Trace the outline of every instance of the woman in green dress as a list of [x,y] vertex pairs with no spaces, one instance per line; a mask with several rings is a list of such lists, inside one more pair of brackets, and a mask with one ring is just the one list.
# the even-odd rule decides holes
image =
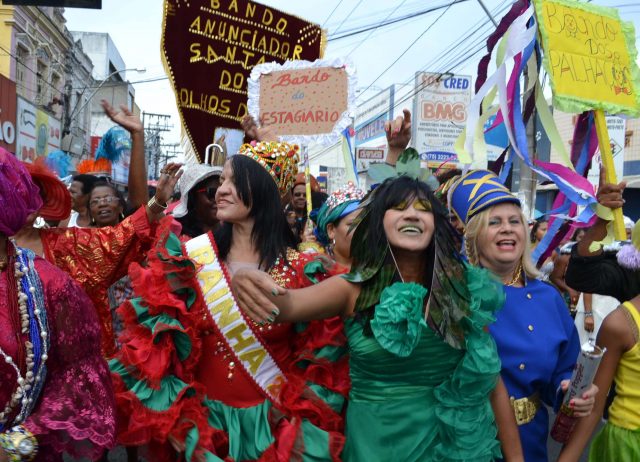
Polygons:
[[494,341],[485,329],[504,302],[503,288],[484,270],[468,266],[458,254],[446,213],[425,183],[407,176],[399,176],[385,181],[364,199],[352,243],[353,265],[349,274],[330,278],[309,288],[294,290],[281,289],[267,274],[249,270],[237,271],[232,283],[240,305],[257,322],[268,322],[275,313],[278,322],[314,320],[340,315],[344,318],[350,353],[350,373],[352,384],[346,418],[346,445],[342,459],[348,462],[373,461],[492,461],[503,456],[508,460],[523,460],[517,431],[504,386],[499,378],[500,365]]

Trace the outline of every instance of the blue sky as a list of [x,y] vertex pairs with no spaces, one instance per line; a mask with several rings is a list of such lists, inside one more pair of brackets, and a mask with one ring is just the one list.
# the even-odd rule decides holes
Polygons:
[[[325,57],[350,56],[358,71],[358,86],[364,92],[359,99],[365,99],[393,83],[409,83],[417,70],[442,72],[454,65],[457,73],[474,74],[481,52],[465,60],[471,51],[479,49],[484,41],[480,39],[494,29],[477,0],[470,0],[384,27],[374,31],[339,39],[335,38],[365,25],[377,24],[384,20],[413,15],[426,9],[449,4],[450,0],[269,0],[262,3],[323,25],[330,39]],[[170,114],[174,129],[163,138],[166,143],[179,142],[179,119],[172,90],[165,75],[160,56],[160,42],[163,2],[159,0],[103,0],[103,10],[66,9],[67,26],[70,30],[108,32],[118,48],[128,68],[146,68],[146,74],[129,73],[128,77],[131,82],[158,79],[162,80],[135,83],[136,99],[141,109],[148,112]],[[640,0],[595,0],[596,4],[618,7],[623,18],[634,22],[638,31],[640,16]],[[486,6],[495,13],[498,20],[510,2],[506,0],[484,0]],[[456,44],[464,37],[477,29],[476,33],[460,45]]]

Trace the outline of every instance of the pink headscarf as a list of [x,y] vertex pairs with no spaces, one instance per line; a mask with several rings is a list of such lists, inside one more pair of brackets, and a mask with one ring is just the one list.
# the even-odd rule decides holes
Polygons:
[[29,215],[41,208],[43,203],[37,186],[33,183],[31,176],[22,164],[14,155],[0,147],[0,234],[7,236],[13,236],[23,227]]

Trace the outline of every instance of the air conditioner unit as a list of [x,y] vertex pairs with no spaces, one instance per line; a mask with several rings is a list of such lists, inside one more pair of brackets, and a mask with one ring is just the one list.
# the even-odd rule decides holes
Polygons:
[[68,134],[62,138],[61,143],[61,148],[62,150],[79,156],[83,154],[84,150],[84,140],[80,137],[75,136]]

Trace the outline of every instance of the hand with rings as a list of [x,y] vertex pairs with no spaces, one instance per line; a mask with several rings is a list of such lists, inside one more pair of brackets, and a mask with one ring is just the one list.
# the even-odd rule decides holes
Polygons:
[[175,186],[182,173],[180,169],[182,165],[178,163],[170,163],[163,167],[160,172],[161,174],[157,184],[155,197],[158,203],[162,204],[166,204],[173,194]]

